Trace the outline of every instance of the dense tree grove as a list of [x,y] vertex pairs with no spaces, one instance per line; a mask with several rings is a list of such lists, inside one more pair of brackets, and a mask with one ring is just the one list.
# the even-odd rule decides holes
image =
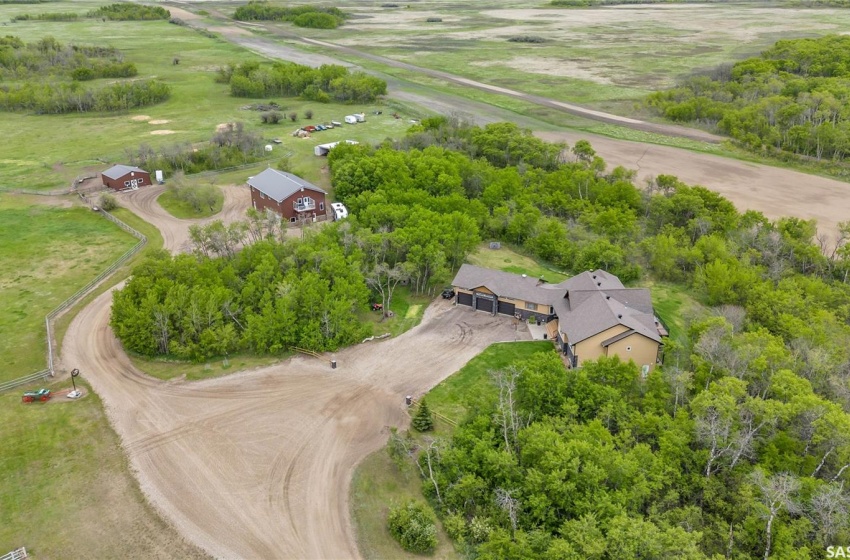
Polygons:
[[244,21],[283,21],[292,22],[295,26],[325,29],[333,29],[343,24],[347,15],[341,10],[334,7],[323,7],[306,5],[283,7],[285,6],[274,6],[264,1],[253,0],[237,8],[234,14],[234,19]]
[[384,81],[361,72],[351,72],[343,66],[333,65],[323,65],[317,68],[286,62],[277,62],[269,65],[251,62],[219,68],[217,82],[229,84],[232,96],[258,98],[274,96],[300,96],[305,99],[325,103],[333,101],[347,103],[374,101],[378,96],[386,94],[386,85]]
[[548,145],[504,122],[481,129],[431,118],[393,146],[340,146],[329,155],[333,183],[358,223],[390,234],[414,209],[465,216],[484,238],[507,240],[573,273],[601,266],[628,280],[648,275],[686,287],[706,308],[690,319],[688,330],[666,343],[666,364],[643,380],[636,366],[606,359],[568,374],[556,356],[538,358],[497,373],[493,396],[478,401],[451,441],[431,440],[415,451],[426,494],[440,513],[449,534],[483,558],[685,558],[816,557],[826,544],[848,539],[850,458],[850,297],[850,224],[843,224],[835,237],[817,236],[814,223],[790,217],[771,222],[758,212],[740,213],[718,194],[661,175],[641,191],[624,168],[608,170],[585,141],[570,148]]
[[[513,401],[497,395],[480,400],[449,441],[437,442],[436,450],[418,461],[432,461],[422,488],[441,513],[450,536],[482,559],[725,558],[822,558],[826,546],[850,539],[850,496],[846,489],[850,459],[850,416],[840,406],[817,394],[808,381],[791,370],[801,365],[780,341],[759,341],[774,345],[765,359],[750,354],[751,368],[718,368],[694,355],[694,376],[709,376],[707,383],[684,382],[684,391],[674,392],[684,371],[656,371],[643,380],[636,366],[607,358],[566,374],[562,362],[553,354],[543,354],[494,375],[513,388]],[[771,337],[763,332],[732,334],[731,327],[726,333],[746,345],[746,338]]]
[[698,123],[714,127],[752,149],[791,153],[818,159],[844,160],[850,149],[850,38],[839,34],[813,39],[782,40],[756,58],[747,59],[730,66],[718,68],[713,74],[690,77],[676,88],[652,94],[648,99],[649,105],[665,117],[677,121]]
[[[155,104],[166,100],[170,94],[169,86],[156,80],[144,80],[87,87],[79,83],[100,78],[125,78],[137,76],[136,64],[124,61],[122,53],[115,48],[94,46],[62,45],[52,37],[46,37],[34,43],[26,43],[18,37],[7,36],[0,39],[0,108],[7,110],[27,110],[45,114],[77,112],[123,110]],[[41,76],[37,81],[33,76]]]
[[[206,228],[195,228],[193,235],[200,253],[173,257],[163,253],[147,261],[135,270],[132,278],[125,288],[115,294],[111,324],[127,349],[148,356],[165,354],[186,359],[200,360],[244,350],[260,353],[277,353],[293,347],[324,351],[351,344],[365,337],[363,326],[354,312],[366,304],[369,292],[359,265],[361,254],[357,244],[344,245],[339,229],[327,228],[302,242],[291,240],[283,242],[262,239],[237,252],[234,248],[248,236],[247,226],[224,227],[220,222]],[[219,259],[204,256],[214,250],[221,250]]]
[[100,7],[88,13],[88,17],[99,18],[121,21],[156,20],[160,20],[169,19],[171,15],[167,9],[157,6],[148,6],[132,3],[116,3]]

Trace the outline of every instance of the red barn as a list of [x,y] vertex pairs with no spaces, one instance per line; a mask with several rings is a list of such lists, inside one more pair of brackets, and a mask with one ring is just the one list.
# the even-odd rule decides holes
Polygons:
[[128,189],[134,189],[140,187],[152,185],[150,173],[137,167],[118,164],[106,170],[101,173],[103,184],[117,191]]
[[327,216],[325,204],[326,191],[292,174],[269,168],[249,179],[248,184],[250,188],[253,208],[261,212],[268,209],[280,215],[286,221],[293,223],[301,221],[325,220]]

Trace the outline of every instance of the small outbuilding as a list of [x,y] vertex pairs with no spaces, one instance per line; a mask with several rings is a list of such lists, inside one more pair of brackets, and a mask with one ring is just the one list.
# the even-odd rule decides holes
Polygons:
[[150,173],[137,167],[118,164],[106,170],[101,173],[102,181],[104,185],[114,190],[119,191],[127,189],[135,189],[141,187],[153,185],[151,178]]
[[346,115],[344,119],[346,124],[357,124],[358,120],[356,116],[354,115]]

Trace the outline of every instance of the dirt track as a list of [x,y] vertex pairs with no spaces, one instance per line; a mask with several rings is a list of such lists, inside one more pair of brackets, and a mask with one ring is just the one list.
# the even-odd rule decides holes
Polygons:
[[361,459],[385,443],[389,426],[405,425],[407,417],[403,404],[404,394],[420,394],[453,372],[493,342],[528,338],[526,330],[516,331],[512,320],[455,308],[442,301],[429,308],[421,326],[395,339],[359,345],[335,354],[339,367],[332,370],[326,360],[298,356],[278,366],[198,383],[160,382],[135,371],[108,327],[111,294],[103,294],[77,316],[68,331],[63,347],[63,362],[79,366],[103,400],[147,497],[185,536],[218,558],[355,558],[359,555],[348,519],[348,495],[352,470]]
[[220,220],[226,223],[244,219],[246,212],[250,206],[250,194],[247,186],[239,186],[231,185],[222,187],[224,195],[224,200],[221,212],[208,218],[192,220],[177,219],[163,209],[156,200],[164,191],[166,187],[158,186],[143,188],[118,194],[117,198],[120,205],[125,207],[156,227],[163,234],[164,248],[173,252],[188,252],[191,248],[189,233],[189,227],[194,224],[205,224],[216,220]]

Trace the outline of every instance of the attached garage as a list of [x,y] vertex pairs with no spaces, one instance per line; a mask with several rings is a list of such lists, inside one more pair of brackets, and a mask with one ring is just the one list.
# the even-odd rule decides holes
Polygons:
[[475,309],[478,310],[493,313],[494,300],[483,296],[479,294],[476,299]]
[[460,305],[472,306],[473,298],[471,293],[457,292],[457,303]]
[[499,300],[498,303],[498,313],[511,316],[515,315],[516,307],[514,303],[510,303]]

